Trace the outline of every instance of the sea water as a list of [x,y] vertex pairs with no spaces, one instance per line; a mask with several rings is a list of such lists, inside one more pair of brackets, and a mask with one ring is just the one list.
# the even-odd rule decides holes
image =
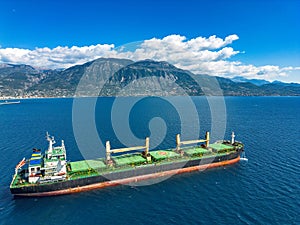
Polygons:
[[[0,224],[147,224],[157,225],[172,224],[300,224],[300,169],[300,97],[224,97],[225,108],[219,103],[214,105],[204,97],[193,97],[192,101],[198,115],[193,115],[194,109],[186,105],[190,97],[172,97],[168,98],[150,97],[148,98],[119,98],[119,108],[115,106],[116,98],[82,99],[95,102],[92,116],[85,114],[85,109],[79,112],[80,118],[93,119],[100,143],[98,151],[102,154],[105,141],[109,140],[114,148],[127,146],[126,137],[133,145],[140,145],[146,136],[151,136],[150,145],[156,149],[171,148],[175,146],[175,135],[184,131],[184,139],[194,138],[196,131],[201,128],[198,134],[202,139],[206,130],[215,130],[212,134],[220,135],[224,130],[224,138],[229,139],[232,131],[236,133],[236,139],[244,143],[248,162],[242,161],[234,165],[208,170],[175,176],[152,185],[136,186],[125,185],[64,196],[37,198],[15,198],[10,194],[9,187],[16,164],[24,157],[29,157],[33,148],[47,149],[46,131],[55,136],[57,143],[64,138],[68,159],[73,161],[84,159],[86,149],[78,144],[80,137],[74,131],[74,108],[73,99],[34,99],[22,100],[21,104],[0,106],[0,185]],[[84,133],[88,139],[94,134],[92,130]],[[132,99],[135,104],[128,109]]]

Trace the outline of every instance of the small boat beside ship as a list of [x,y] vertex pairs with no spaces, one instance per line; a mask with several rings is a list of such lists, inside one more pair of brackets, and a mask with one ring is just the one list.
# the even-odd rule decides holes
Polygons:
[[0,105],[7,105],[16,104],[20,104],[20,101],[10,101],[7,100],[0,102]]
[[149,151],[150,142],[149,138],[145,138],[145,145],[133,147],[116,149],[111,149],[110,142],[106,141],[106,157],[89,160],[84,160],[72,162],[67,161],[66,149],[63,139],[60,146],[54,146],[55,142],[54,138],[47,133],[47,139],[50,145],[43,155],[40,149],[34,149],[29,159],[24,158],[17,164],[10,188],[11,193],[16,196],[36,197],[37,196],[48,196],[68,194],[123,184],[126,184],[160,177],[201,170],[233,164],[240,161],[240,156],[244,150],[244,146],[241,142],[235,141],[235,136],[233,132],[231,140],[223,140],[210,144],[209,132],[206,132],[206,138],[201,140],[181,141],[179,133],[176,137],[176,146],[174,149],[158,150],[153,150]]

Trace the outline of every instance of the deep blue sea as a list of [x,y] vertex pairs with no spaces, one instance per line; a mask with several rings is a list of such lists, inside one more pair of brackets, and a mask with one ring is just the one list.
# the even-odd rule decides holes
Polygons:
[[[33,99],[21,100],[21,104],[0,106],[0,152],[1,156],[0,171],[0,224],[111,224],[115,225],[138,224],[164,225],[173,224],[300,224],[300,97],[225,97],[224,109],[221,99],[215,98],[216,104],[211,103],[204,97],[193,97],[192,100],[195,110],[190,105],[188,97],[173,97],[167,98],[149,97],[147,98],[118,98],[118,105],[115,98],[81,99],[82,107],[76,114],[78,120],[74,119],[73,99]],[[64,139],[67,150],[68,159],[73,161],[87,158],[85,151],[93,151],[90,156],[104,153],[102,147],[106,140],[110,140],[113,147],[142,144],[145,137],[149,135],[152,148],[165,148],[174,147],[176,133],[182,133],[182,139],[203,137],[206,130],[211,130],[212,139],[218,138],[224,133],[226,139],[230,139],[231,131],[235,131],[236,139],[244,143],[248,162],[240,162],[231,166],[186,174],[178,175],[152,185],[138,186],[120,186],[63,196],[36,198],[15,198],[10,194],[9,187],[14,171],[15,165],[24,157],[29,157],[33,147],[47,149],[47,143],[45,137],[46,131],[55,136],[57,143]],[[96,133],[99,140],[84,142],[93,138]],[[89,106],[94,106],[90,111]]]

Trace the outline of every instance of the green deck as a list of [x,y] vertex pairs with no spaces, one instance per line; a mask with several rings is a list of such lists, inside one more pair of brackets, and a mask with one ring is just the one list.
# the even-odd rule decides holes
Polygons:
[[191,157],[191,156],[202,155],[209,154],[210,152],[209,150],[199,147],[194,147],[196,148],[191,148],[187,150],[184,150],[185,154]]
[[151,151],[150,154],[153,158],[154,160],[158,160],[156,161],[172,158],[179,157],[181,156],[177,153],[173,151],[166,151],[160,150],[158,151]]
[[124,155],[120,156],[117,156],[112,158],[114,162],[115,162],[117,166],[132,165],[140,164],[146,162],[146,159],[144,158],[140,155]]
[[91,168],[96,169],[94,170],[105,169],[107,167],[103,160],[104,159],[97,159],[95,160],[86,160],[86,162],[89,166]]
[[97,159],[95,160],[85,160],[73,162],[70,162],[70,164],[72,172],[76,172],[87,171],[93,169],[95,170],[102,169],[106,168],[106,164],[104,163],[102,159]]
[[218,152],[223,151],[229,151],[235,148],[231,146],[230,146],[220,143],[213,143],[215,144],[211,144],[208,146],[214,149]]

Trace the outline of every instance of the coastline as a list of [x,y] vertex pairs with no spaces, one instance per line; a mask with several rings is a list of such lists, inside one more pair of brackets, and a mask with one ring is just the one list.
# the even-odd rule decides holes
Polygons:
[[[128,97],[187,97],[187,96],[173,95],[168,96],[142,95],[132,95],[130,96],[63,96],[49,97],[51,96],[43,97],[38,96],[30,97],[20,97],[4,96],[0,96],[0,101],[13,100],[19,100],[38,99],[65,99],[84,98],[98,98],[102,97],[107,98]],[[197,96],[188,96],[188,97],[233,97],[300,97],[300,96],[294,95],[250,95],[246,96],[242,95],[227,95],[221,96],[223,95],[212,96],[201,95]]]

